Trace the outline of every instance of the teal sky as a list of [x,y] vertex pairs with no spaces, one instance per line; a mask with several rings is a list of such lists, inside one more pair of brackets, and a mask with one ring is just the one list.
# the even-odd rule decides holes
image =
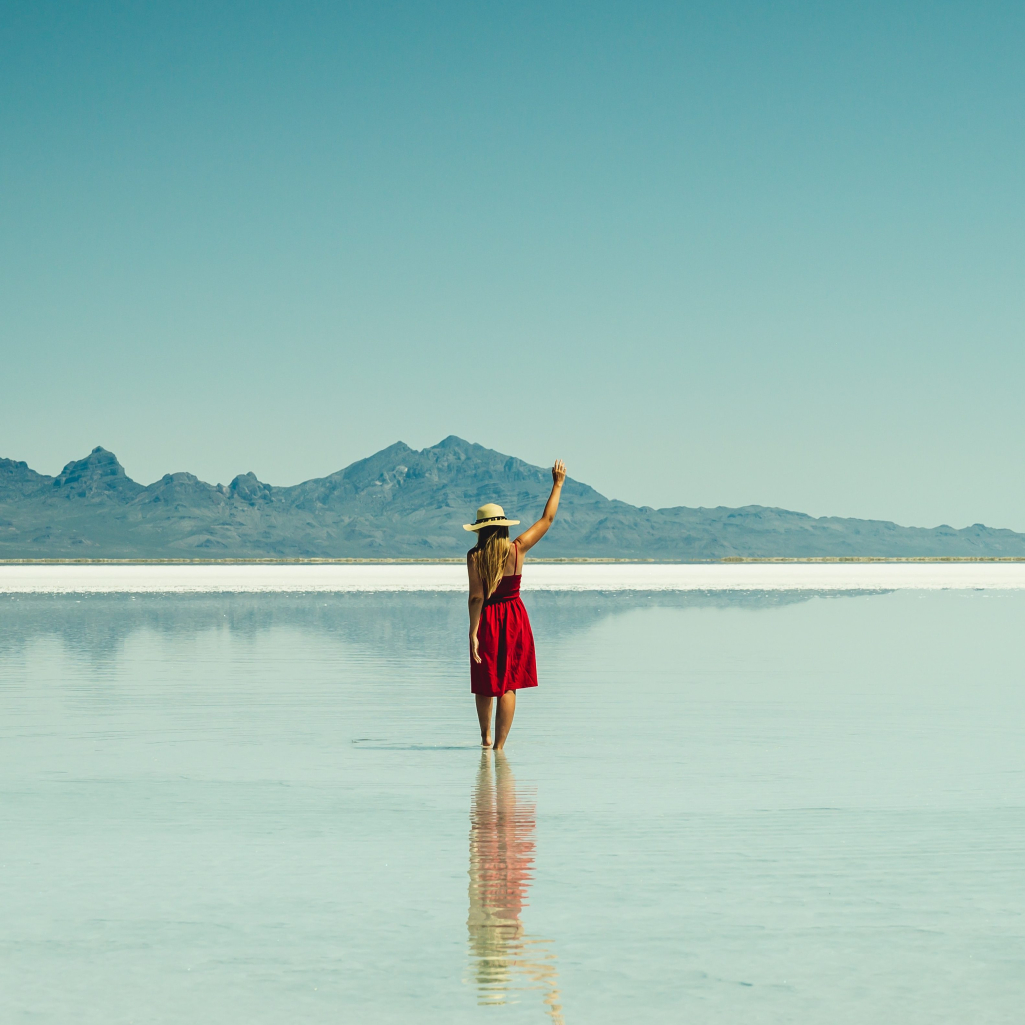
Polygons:
[[247,470],[276,485],[327,474],[398,439],[420,448],[452,433],[542,464],[562,455],[573,475],[612,497],[654,506],[763,503],[814,513],[879,517],[916,525],[985,523],[1025,530],[1023,427],[1025,231],[1025,6],[1018,3],[222,4],[5,2],[0,27],[0,452],[50,474],[99,443],[113,450],[142,483],[185,468],[216,484]]

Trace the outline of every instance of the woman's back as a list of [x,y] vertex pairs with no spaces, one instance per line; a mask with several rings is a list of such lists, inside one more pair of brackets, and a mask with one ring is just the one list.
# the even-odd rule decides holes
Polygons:
[[502,581],[510,577],[521,575],[523,561],[521,549],[517,541],[513,541],[510,545],[503,572]]
[[493,593],[484,602],[484,606],[490,606],[499,602],[508,601],[519,596],[520,590],[521,574],[507,574],[502,577]]

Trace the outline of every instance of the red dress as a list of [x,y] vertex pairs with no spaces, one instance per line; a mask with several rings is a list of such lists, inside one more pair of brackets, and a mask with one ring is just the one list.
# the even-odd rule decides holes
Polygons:
[[492,595],[484,601],[478,628],[478,653],[482,661],[478,665],[470,655],[471,692],[477,695],[499,697],[507,691],[538,686],[533,635],[526,610],[519,596],[521,573],[503,577]]

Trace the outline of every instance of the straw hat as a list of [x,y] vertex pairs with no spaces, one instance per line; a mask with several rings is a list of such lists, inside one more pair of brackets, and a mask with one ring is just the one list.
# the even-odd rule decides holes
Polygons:
[[489,503],[478,508],[476,521],[471,524],[463,524],[464,529],[468,531],[478,531],[484,527],[497,526],[510,526],[520,524],[519,520],[506,519],[503,509],[499,504]]

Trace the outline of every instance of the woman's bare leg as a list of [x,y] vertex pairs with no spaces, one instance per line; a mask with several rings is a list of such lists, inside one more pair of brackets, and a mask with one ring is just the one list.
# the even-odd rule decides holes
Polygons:
[[503,749],[507,737],[511,728],[514,716],[516,703],[516,692],[512,690],[503,694],[498,700],[495,728],[496,737],[494,747],[495,752]]
[[491,715],[493,698],[489,696],[479,695],[475,695],[475,700],[481,733],[481,743],[482,747],[490,747],[492,743],[491,728]]

